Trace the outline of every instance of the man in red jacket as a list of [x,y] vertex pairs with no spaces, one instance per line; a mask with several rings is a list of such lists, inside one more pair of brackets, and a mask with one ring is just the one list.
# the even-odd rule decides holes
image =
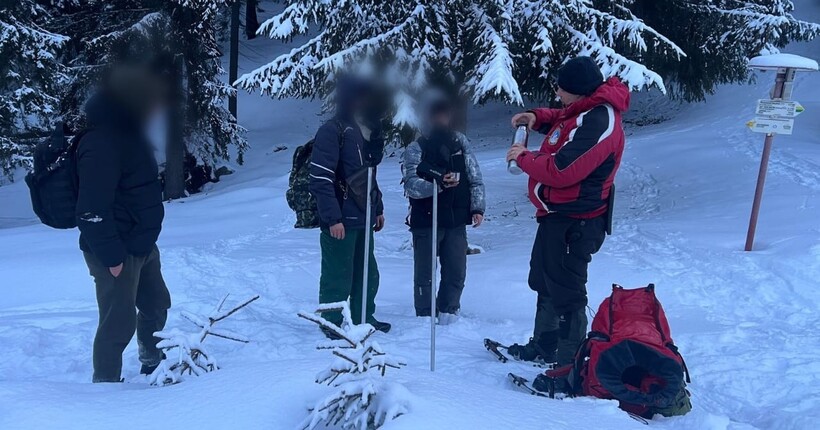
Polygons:
[[625,139],[620,116],[628,107],[630,97],[629,89],[616,78],[605,80],[597,64],[590,57],[578,57],[567,62],[559,69],[557,94],[563,105],[562,109],[539,108],[512,116],[513,127],[523,123],[547,136],[539,150],[531,152],[522,146],[512,146],[507,155],[507,160],[514,160],[529,177],[529,198],[536,208],[538,227],[530,262],[529,287],[538,293],[535,327],[532,340],[525,345],[511,345],[508,352],[519,360],[555,362],[562,365],[570,363],[578,346],[585,337],[588,323],[585,310],[587,303],[586,285],[588,264],[601,246],[606,235],[608,200],[623,151]]

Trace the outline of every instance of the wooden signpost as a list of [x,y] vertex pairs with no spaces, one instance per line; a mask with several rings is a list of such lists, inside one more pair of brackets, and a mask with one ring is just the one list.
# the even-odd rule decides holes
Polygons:
[[771,95],[771,100],[759,100],[757,105],[755,118],[746,124],[753,132],[766,134],[747,236],[745,247],[745,251],[751,251],[753,247],[756,228],[773,140],[776,134],[791,135],[794,127],[794,118],[804,110],[800,103],[790,100],[795,73],[801,71],[818,71],[818,63],[810,59],[790,54],[776,54],[757,57],[750,60],[749,67],[753,69],[764,70],[775,70],[777,74],[774,88]]

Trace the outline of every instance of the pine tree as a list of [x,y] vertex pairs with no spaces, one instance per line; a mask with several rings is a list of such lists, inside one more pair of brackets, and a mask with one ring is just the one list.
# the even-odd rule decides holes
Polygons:
[[587,0],[509,0],[401,2],[364,1],[332,3],[319,0],[291,0],[283,12],[264,22],[258,31],[272,38],[287,40],[315,29],[317,34],[300,46],[240,78],[237,83],[240,87],[277,97],[309,97],[330,95],[329,83],[337,72],[355,66],[376,64],[398,89],[394,99],[393,124],[414,126],[413,93],[431,84],[449,86],[475,103],[495,99],[522,105],[524,97],[545,98],[552,94],[551,81],[560,63],[575,55],[591,55],[600,63],[607,76],[619,76],[634,89],[650,85],[664,89],[661,77],[636,61],[649,50],[675,58],[683,55],[676,45],[631,14],[626,0],[595,2]]
[[46,132],[58,116],[61,85],[66,81],[66,75],[58,60],[58,52],[66,42],[66,37],[46,30],[38,24],[48,18],[45,10],[33,0],[0,0],[0,56],[3,60],[0,64],[0,172],[12,179],[13,169],[30,165],[30,152],[32,140]]
[[[169,39],[174,41],[172,52],[180,54],[184,60],[180,71],[185,77],[179,81],[185,88],[178,88],[179,94],[185,94],[186,100],[182,115],[186,148],[207,164],[212,165],[221,159],[230,159],[232,147],[236,152],[238,163],[242,163],[247,144],[244,137],[245,129],[237,124],[235,118],[227,110],[225,104],[229,95],[235,92],[233,88],[219,79],[225,72],[220,63],[221,52],[217,40],[227,22],[221,14],[232,1],[228,0],[172,0],[168,5],[171,19],[171,32]],[[166,198],[177,198],[185,195],[184,183],[180,171],[175,173],[176,180],[166,174]],[[176,154],[181,158],[173,161],[169,153],[168,163],[174,162],[180,167],[182,154]],[[177,143],[171,139],[169,146]]]
[[761,54],[774,53],[792,41],[810,40],[820,34],[820,25],[797,20],[792,14],[794,6],[791,0],[710,0],[674,1],[635,0],[630,6],[631,10],[648,24],[657,29],[682,48],[687,55],[678,61],[671,61],[667,58],[650,55],[645,62],[665,78],[673,95],[689,100],[703,100],[706,95],[714,92],[717,85],[748,80],[747,59]]
[[223,32],[227,8],[231,0],[121,0],[114,2],[99,0],[54,0],[55,19],[50,22],[50,28],[70,36],[65,60],[72,76],[67,89],[62,114],[73,128],[80,129],[85,125],[82,107],[102,75],[112,66],[124,60],[152,56],[148,61],[174,59],[165,65],[178,74],[174,78],[175,90],[180,106],[173,107],[178,126],[168,132],[169,155],[166,161],[166,197],[173,198],[184,197],[186,189],[184,161],[187,153],[194,155],[199,164],[214,165],[219,161],[231,159],[232,148],[240,163],[247,146],[243,130],[225,107],[227,96],[235,91],[223,82],[218,39]]

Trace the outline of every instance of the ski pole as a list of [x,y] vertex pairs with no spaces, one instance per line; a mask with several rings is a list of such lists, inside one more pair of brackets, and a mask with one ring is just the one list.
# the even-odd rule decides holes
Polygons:
[[430,322],[431,326],[430,367],[431,372],[435,372],[435,351],[436,329],[436,300],[437,268],[437,229],[438,221],[437,217],[438,213],[438,184],[433,180],[432,213],[432,232],[431,237],[432,241],[431,252],[432,263],[431,284],[431,290],[430,294],[431,300],[431,311]]
[[368,280],[369,274],[370,240],[372,225],[371,214],[371,199],[373,176],[373,167],[368,167],[367,174],[366,219],[366,222],[364,248],[364,258],[362,294],[361,317],[360,324],[366,324],[366,319],[369,285]]

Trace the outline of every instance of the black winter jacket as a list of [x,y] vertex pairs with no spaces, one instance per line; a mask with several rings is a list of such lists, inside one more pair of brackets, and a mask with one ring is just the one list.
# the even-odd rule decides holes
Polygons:
[[[355,92],[359,90],[348,83],[342,83],[337,89],[338,105],[336,115],[321,126],[315,136],[310,169],[310,191],[316,198],[321,226],[326,227],[342,222],[346,228],[365,228],[365,209],[358,206],[345,190],[349,178],[357,172],[370,166],[374,167],[382,161],[384,141],[380,130],[372,130],[368,141],[364,136],[360,127],[353,117],[351,106],[357,96]],[[370,224],[375,224],[375,217],[383,214],[383,203],[379,200],[373,198]],[[358,195],[365,196],[366,190],[358,190]],[[374,189],[377,187],[374,176]]]
[[162,195],[154,149],[145,136],[140,124],[115,102],[103,94],[97,94],[86,104],[86,114],[92,129],[79,142],[77,153],[79,188],[77,207],[77,221],[80,232],[80,247],[83,251],[91,253],[107,267],[117,266],[124,261],[127,254],[140,256],[149,254],[154,247],[160,233],[164,214]]

